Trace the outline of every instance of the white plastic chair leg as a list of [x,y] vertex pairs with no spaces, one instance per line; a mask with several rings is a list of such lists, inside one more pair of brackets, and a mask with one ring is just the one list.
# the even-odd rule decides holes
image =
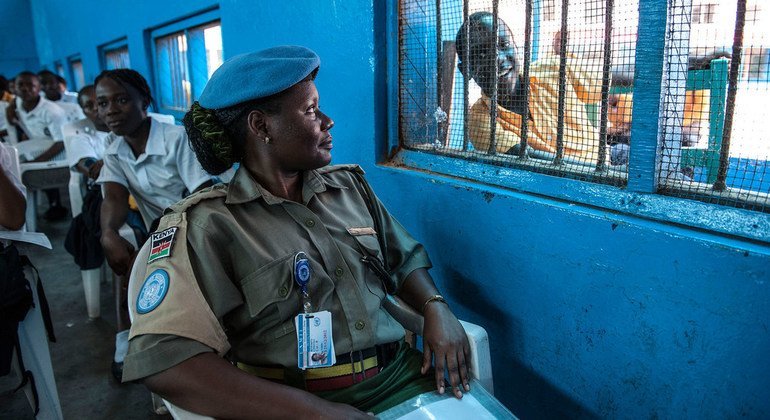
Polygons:
[[81,270],[81,273],[83,284],[88,315],[92,319],[100,317],[100,284],[102,273],[102,267],[94,269],[86,270]]
[[27,202],[25,217],[27,231],[32,232],[37,232],[37,201],[38,191],[29,191]]
[[22,355],[26,368],[30,370],[34,376],[39,398],[40,410],[36,418],[46,420],[51,419],[58,420],[63,418],[51,361],[48,341],[40,307],[36,284],[38,279],[33,270],[26,266],[25,271],[26,277],[30,282],[36,306],[30,309],[25,318],[19,325],[18,332]]

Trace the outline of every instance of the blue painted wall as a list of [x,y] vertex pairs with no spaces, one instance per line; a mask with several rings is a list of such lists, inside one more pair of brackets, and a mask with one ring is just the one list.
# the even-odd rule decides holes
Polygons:
[[[335,119],[335,163],[354,162],[364,165],[380,197],[431,252],[437,282],[460,317],[484,326],[491,335],[496,395],[521,418],[564,417],[770,417],[770,370],[768,316],[770,307],[770,247],[765,240],[748,240],[673,223],[659,222],[619,210],[607,211],[600,208],[409,169],[397,164],[377,165],[387,145],[388,122],[396,117],[387,106],[387,88],[398,79],[386,71],[396,57],[387,55],[386,15],[393,11],[382,1],[299,0],[290,2],[258,2],[227,0],[220,3],[225,57],[279,43],[304,44],[316,50],[323,59],[318,81],[322,108]],[[43,64],[80,52],[88,79],[98,72],[97,46],[127,35],[133,67],[149,76],[144,30],[217,3],[201,0],[165,5],[143,0],[111,2],[32,0],[39,54]]]
[[39,65],[33,29],[31,8],[29,0],[2,0],[0,4],[0,27],[3,31],[3,35],[0,39],[0,73],[7,78],[13,77],[25,69],[38,70]]

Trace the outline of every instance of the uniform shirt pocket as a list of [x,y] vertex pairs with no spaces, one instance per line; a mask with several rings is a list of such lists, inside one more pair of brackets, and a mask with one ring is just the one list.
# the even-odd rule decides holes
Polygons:
[[297,289],[292,279],[293,259],[293,254],[272,261],[257,271],[243,279],[241,283],[242,290],[249,314],[258,325],[257,329],[262,332],[257,336],[277,338],[295,330],[292,322],[288,322],[300,311],[300,301]]

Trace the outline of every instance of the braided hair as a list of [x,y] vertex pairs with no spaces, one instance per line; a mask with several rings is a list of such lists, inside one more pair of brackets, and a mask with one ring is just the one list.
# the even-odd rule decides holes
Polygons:
[[97,85],[104,78],[109,78],[117,83],[126,90],[130,87],[137,91],[148,105],[154,105],[154,100],[151,94],[150,88],[146,80],[141,74],[136,71],[131,69],[121,68],[122,69],[105,70],[100,73],[96,78],[93,85]]
[[193,103],[189,112],[184,115],[183,122],[188,135],[189,142],[203,168],[208,172],[215,175],[219,174],[230,168],[233,164],[242,160],[244,156],[244,142],[247,132],[247,117],[252,110],[259,110],[269,115],[273,115],[281,111],[277,101],[280,93],[270,97],[249,101],[225,108],[215,110],[202,107],[197,101]]

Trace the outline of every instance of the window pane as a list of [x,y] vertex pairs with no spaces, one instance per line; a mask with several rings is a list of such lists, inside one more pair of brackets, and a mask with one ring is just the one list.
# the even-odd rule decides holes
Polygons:
[[79,91],[83,87],[85,86],[85,79],[83,66],[81,59],[69,61],[74,79],[75,87],[75,91]]
[[191,60],[190,66],[193,97],[197,99],[211,75],[223,63],[221,31],[221,27],[218,21],[194,28],[188,31],[188,42],[190,50],[189,56]]
[[191,85],[188,71],[187,52],[187,40],[183,32],[156,39],[156,60],[159,94],[160,92],[160,106],[166,108],[182,111],[186,111],[191,106]]
[[130,63],[128,47],[124,46],[113,50],[106,51],[104,56],[105,66],[107,70],[110,70],[120,68],[130,68]]

